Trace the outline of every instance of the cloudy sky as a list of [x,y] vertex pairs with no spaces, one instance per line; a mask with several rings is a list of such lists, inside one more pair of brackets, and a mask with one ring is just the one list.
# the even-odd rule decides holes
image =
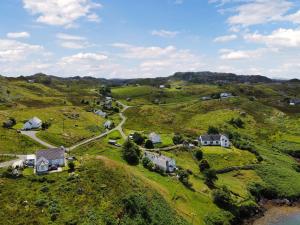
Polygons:
[[232,72],[240,74],[260,74],[276,78],[300,78],[300,0],[295,0],[0,0],[0,74],[9,76],[28,75],[40,72],[62,76],[90,76],[112,78],[146,77],[167,76],[178,71],[203,71]]

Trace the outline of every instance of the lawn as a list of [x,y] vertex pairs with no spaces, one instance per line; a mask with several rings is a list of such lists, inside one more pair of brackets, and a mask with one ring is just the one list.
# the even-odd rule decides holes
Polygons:
[[14,117],[17,121],[16,129],[21,129],[25,121],[26,121],[34,116],[36,116],[43,121],[48,121],[52,124],[49,129],[44,131],[40,131],[37,136],[45,141],[57,146],[64,146],[68,147],[82,140],[96,135],[102,133],[104,129],[103,124],[105,119],[90,112],[85,111],[79,107],[71,106],[66,106],[64,107],[50,107],[46,109],[40,108],[36,109],[32,108],[26,108],[16,111],[5,111],[0,113],[10,115],[10,117]]

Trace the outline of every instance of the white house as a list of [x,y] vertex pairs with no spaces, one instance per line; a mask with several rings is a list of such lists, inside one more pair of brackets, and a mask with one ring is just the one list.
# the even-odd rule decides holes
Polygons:
[[201,145],[206,146],[219,146],[226,147],[226,148],[230,147],[230,142],[228,137],[222,134],[209,134],[205,135],[201,135],[199,138],[199,142],[200,140]]
[[94,113],[104,118],[107,116],[107,113],[102,111],[103,110],[95,110]]
[[46,150],[43,150],[37,151],[36,156],[36,172],[39,173],[44,173],[48,172],[52,165],[53,166],[57,167],[61,167],[65,166],[65,148],[61,147],[62,148],[54,148]]
[[221,93],[220,96],[222,98],[228,98],[233,97],[232,93],[228,93],[224,92],[226,93]]
[[289,103],[291,106],[300,105],[300,99],[291,99]]
[[113,122],[109,120],[108,120],[104,123],[104,127],[107,129],[112,129],[113,127]]
[[153,132],[151,133],[150,133],[148,138],[150,139],[148,140],[151,140],[153,144],[160,143],[161,143],[161,139],[160,135],[157,134]]
[[33,117],[33,118],[26,122],[23,127],[23,130],[28,130],[41,128],[42,124],[42,122],[39,118],[35,117]]
[[166,172],[174,172],[176,169],[176,164],[175,160],[159,154],[146,151],[145,150],[144,157],[149,159],[155,166]]
[[164,89],[165,87],[165,85],[160,85],[159,88]]

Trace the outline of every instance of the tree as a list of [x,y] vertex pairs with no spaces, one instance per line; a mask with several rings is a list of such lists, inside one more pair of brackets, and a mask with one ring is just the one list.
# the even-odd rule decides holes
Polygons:
[[182,144],[184,140],[183,141],[183,137],[179,134],[175,134],[173,138],[173,142],[175,145]]
[[230,210],[232,207],[234,203],[230,192],[226,186],[224,186],[220,189],[217,189],[213,191],[212,196],[213,194],[213,202],[218,206],[221,208],[228,210]]
[[203,158],[203,151],[202,153],[201,149],[199,149],[195,152],[195,156],[198,161],[202,160]]
[[131,165],[138,165],[139,163],[140,154],[141,154],[139,147],[134,143],[130,140],[128,139],[123,145],[122,151],[124,160],[125,160]]
[[184,170],[179,170],[178,174],[179,178],[179,181],[187,187],[187,188],[192,189],[192,183],[189,182],[189,175],[188,171]]
[[201,172],[205,171],[205,170],[210,168],[210,166],[207,160],[203,159],[204,160],[201,160],[199,164],[199,168]]
[[5,128],[11,128],[16,125],[16,121],[15,118],[8,118],[10,119],[4,122],[3,123],[2,127]]
[[237,119],[232,118],[228,123],[236,127],[240,128],[244,128],[244,123],[242,119],[240,118],[235,118]]
[[99,94],[103,96],[107,96],[111,94],[111,88],[105,85],[104,85],[102,86],[101,86],[99,90]]
[[145,140],[144,139],[142,135],[140,133],[136,132],[133,134],[133,140],[136,144],[141,145],[143,144]]
[[69,171],[72,172],[75,170],[75,163],[72,161],[68,161],[68,163]]
[[208,169],[204,171],[205,184],[210,187],[214,187],[214,183],[218,178],[216,174],[216,171],[213,169]]
[[153,149],[154,147],[153,142],[151,140],[147,140],[145,144],[145,147],[148,149]]
[[45,121],[47,122],[43,122],[42,124],[42,128],[43,130],[47,130],[51,125],[51,122]]
[[152,171],[154,169],[155,165],[154,164],[149,158],[145,157],[144,157],[142,161],[143,166],[148,169]]
[[207,133],[210,134],[219,134],[219,129],[215,127],[211,126],[209,126]]

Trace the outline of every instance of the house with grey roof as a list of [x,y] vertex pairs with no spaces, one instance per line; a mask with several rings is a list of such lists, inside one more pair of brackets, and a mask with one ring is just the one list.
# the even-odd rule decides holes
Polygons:
[[201,145],[206,146],[217,146],[226,147],[226,148],[230,147],[230,143],[229,139],[226,135],[220,134],[207,134],[205,135],[201,135],[199,138],[199,142],[200,140]]
[[171,173],[175,171],[176,169],[176,164],[175,160],[160,154],[150,152],[146,151],[145,152],[143,157],[147,158],[157,167],[166,172]]
[[228,98],[233,97],[232,93],[223,92],[225,93],[220,93],[220,98]]
[[95,110],[94,112],[95,114],[104,118],[107,116],[107,113],[102,111],[103,110]]
[[38,129],[41,128],[42,124],[42,122],[39,118],[35,117],[33,117],[33,118],[29,120],[24,124],[23,129],[24,130]]
[[300,99],[290,99],[289,105],[290,104],[292,106],[300,105]]
[[61,148],[53,148],[45,150],[41,150],[36,152],[36,171],[38,174],[41,173],[47,173],[51,168],[52,167],[56,167],[56,168],[65,166],[65,151],[66,151],[64,147],[59,147]]

